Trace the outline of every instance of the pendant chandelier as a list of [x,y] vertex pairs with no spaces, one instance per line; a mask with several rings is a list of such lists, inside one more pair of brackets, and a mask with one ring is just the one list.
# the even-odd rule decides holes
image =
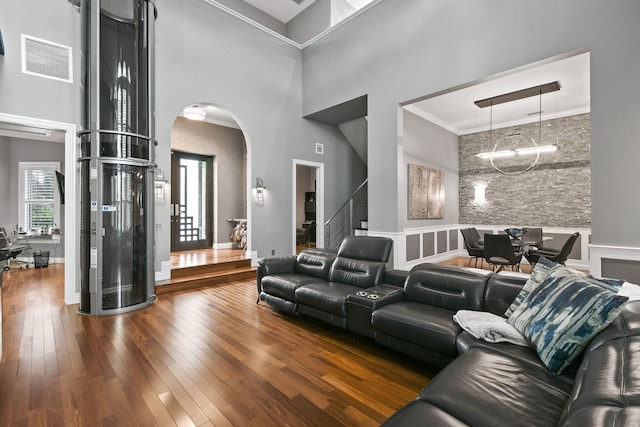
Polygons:
[[[479,108],[490,107],[489,151],[481,152],[476,155],[482,159],[488,159],[492,167],[502,174],[509,175],[517,175],[526,172],[532,168],[538,163],[541,153],[553,152],[557,150],[557,145],[553,144],[545,145],[539,145],[542,140],[541,123],[542,106],[541,104],[542,94],[560,90],[559,82],[554,82],[500,95],[474,102]],[[513,101],[537,95],[539,97],[538,122],[538,140],[519,132],[508,135],[493,143],[493,106],[499,104]],[[511,166],[508,171],[506,168],[500,168],[493,159],[519,157],[526,158],[532,156],[536,156],[523,168],[514,170]],[[498,148],[508,142],[513,146],[516,137],[523,147],[504,149]]]

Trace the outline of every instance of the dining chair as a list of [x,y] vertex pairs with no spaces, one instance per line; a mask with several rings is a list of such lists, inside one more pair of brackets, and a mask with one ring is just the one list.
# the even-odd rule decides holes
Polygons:
[[469,228],[460,229],[465,245],[465,247],[469,255],[469,259],[468,266],[471,266],[471,261],[474,260],[474,267],[478,268],[477,267],[477,262],[479,258],[481,260],[481,264],[480,268],[482,268],[484,260],[484,247],[480,245]]
[[476,242],[479,246],[483,246],[484,243],[478,231],[475,227],[470,227],[469,230],[471,235]]
[[528,243],[532,246],[539,248],[541,248],[543,244],[543,229],[538,227],[532,228],[526,228],[522,236],[522,240]]
[[484,234],[484,258],[491,266],[493,271],[499,272],[508,266],[513,271],[515,266],[517,272],[520,270],[520,263],[523,255],[520,247],[513,247],[511,239],[507,234]]
[[538,262],[539,258],[543,256],[551,261],[564,265],[575,244],[581,233],[577,232],[570,235],[560,250],[556,250],[548,248],[544,248],[536,250],[532,250],[525,254],[526,259],[533,265]]

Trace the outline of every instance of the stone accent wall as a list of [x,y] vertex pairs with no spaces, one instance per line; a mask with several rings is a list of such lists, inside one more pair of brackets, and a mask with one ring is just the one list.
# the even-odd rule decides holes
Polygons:
[[[591,228],[591,208],[590,113],[542,121],[541,142],[539,142],[539,124],[535,123],[493,130],[490,144],[488,131],[459,136],[459,207],[461,224],[498,224],[548,227]],[[493,168],[488,160],[481,159],[475,155],[483,151],[491,151],[493,145],[500,141],[497,150],[511,148],[509,144],[526,141],[527,135],[535,140],[538,145],[557,144],[558,151],[550,153],[541,153],[538,163],[530,170],[521,174],[504,175]],[[522,170],[534,159],[536,155],[516,160],[495,159],[496,166],[506,171]],[[474,201],[475,184],[486,184],[486,202]],[[519,133],[517,137],[507,137]]]

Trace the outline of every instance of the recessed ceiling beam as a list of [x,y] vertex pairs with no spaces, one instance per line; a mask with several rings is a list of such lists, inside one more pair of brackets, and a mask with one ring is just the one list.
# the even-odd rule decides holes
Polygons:
[[558,81],[528,88],[480,100],[474,102],[479,108],[483,108],[503,103],[540,95],[560,90],[560,85]]

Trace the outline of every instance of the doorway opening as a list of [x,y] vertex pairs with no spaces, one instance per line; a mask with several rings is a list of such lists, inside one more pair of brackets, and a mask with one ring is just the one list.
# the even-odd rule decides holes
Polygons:
[[[244,133],[235,117],[227,111],[209,104],[200,104],[189,105],[175,120],[171,134],[172,164],[171,180],[172,184],[171,217],[171,251],[196,250],[200,248],[250,251],[248,228],[249,223],[247,178],[248,144]],[[241,239],[235,236],[242,232]]]
[[[63,216],[64,224],[59,224],[64,251],[64,276],[65,304],[74,304],[79,303],[80,299],[79,281],[77,277],[76,261],[79,248],[76,232],[79,214],[78,209],[79,203],[76,202],[77,188],[77,176],[79,172],[76,160],[78,156],[79,150],[76,134],[76,124],[58,122],[29,117],[0,113],[0,128],[4,129],[1,134],[11,139],[28,140],[39,142],[64,144],[64,175],[66,194],[66,201]],[[18,214],[17,210],[10,212],[11,217],[6,216],[1,220],[15,225],[18,221],[14,219]],[[6,206],[17,206],[17,200],[15,204],[7,200]],[[0,158],[9,159],[6,155]],[[6,170],[12,170],[9,166]]]
[[320,163],[310,162],[294,159],[293,176],[293,223],[292,227],[293,233],[293,253],[296,254],[309,247],[324,247],[324,181],[324,165]]

